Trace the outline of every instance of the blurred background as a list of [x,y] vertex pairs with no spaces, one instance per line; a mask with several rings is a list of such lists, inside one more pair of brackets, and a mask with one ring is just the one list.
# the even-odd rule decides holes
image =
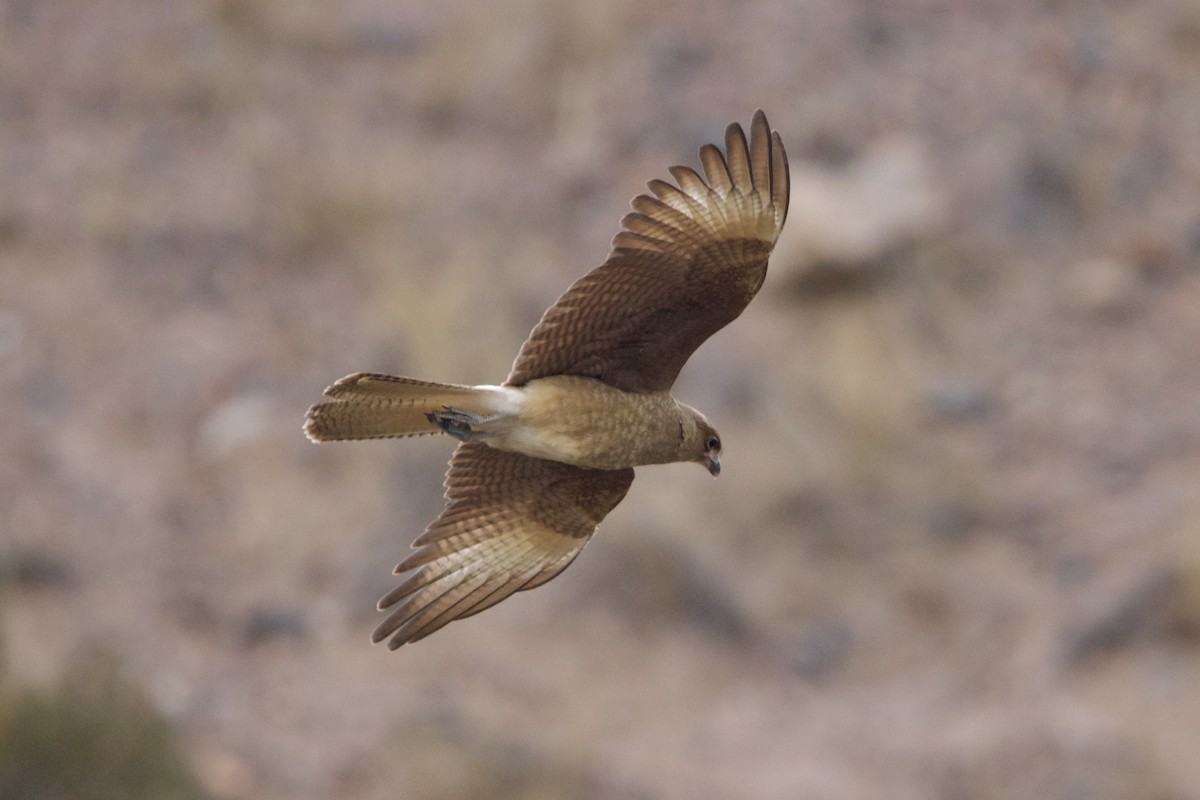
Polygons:
[[[0,10],[0,792],[5,798],[993,798],[1200,799],[1200,7],[1194,1],[816,0],[343,2],[3,0]],[[689,465],[648,468],[565,576],[393,654],[367,642],[393,566],[440,507],[447,439],[312,446],[300,433],[305,410],[340,375],[367,369],[451,382],[499,382],[543,308],[603,257],[632,196],[762,106],[792,156],[792,213],[758,300],[694,356],[675,391],[719,425],[726,445],[720,481]]]

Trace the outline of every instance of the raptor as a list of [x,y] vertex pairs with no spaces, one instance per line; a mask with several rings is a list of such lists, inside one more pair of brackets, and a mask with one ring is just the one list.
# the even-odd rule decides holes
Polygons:
[[789,193],[788,161],[780,138],[760,109],[752,118],[749,140],[737,122],[726,127],[723,152],[711,143],[698,150],[704,176],[689,167],[671,167],[673,182],[649,181],[650,193],[635,197],[605,262],[578,280],[546,311],[521,348],[505,381],[498,385],[451,385],[373,373],[356,373],[336,381],[307,413],[304,431],[315,442],[444,433],[458,440],[445,479],[446,508],[413,543],[414,551],[394,569],[407,577],[379,601],[379,610],[389,612],[371,638],[394,649],[555,577],[576,558],[606,515],[625,497],[637,467],[678,462],[698,462],[714,476],[720,473],[721,438],[705,415],[672,397],[671,389],[684,363],[708,337],[740,315],[762,285],[770,255],[786,218]]

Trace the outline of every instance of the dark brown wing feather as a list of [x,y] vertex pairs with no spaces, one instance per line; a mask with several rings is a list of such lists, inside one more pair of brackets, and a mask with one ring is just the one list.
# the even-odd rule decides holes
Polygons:
[[786,218],[789,190],[788,165],[783,145],[760,109],[753,117],[749,144],[738,123],[727,127],[724,158],[714,145],[704,145],[699,154],[707,181],[688,167],[670,168],[679,188],[655,179],[648,184],[653,194],[635,197],[606,262],[576,282],[545,314],[519,352],[506,383],[517,386],[547,375],[572,374],[597,378],[626,391],[646,392],[669,389],[688,358],[708,337],[738,316],[757,292],[765,276],[768,258]]
[[415,552],[396,568],[396,574],[416,570],[399,586],[379,601],[380,611],[397,606],[372,634],[375,643],[389,637],[391,650],[424,637],[448,623],[486,609],[515,592],[540,586],[561,572],[577,556],[604,517],[625,495],[633,479],[633,470],[588,470],[499,450],[478,442],[460,443],[452,457],[445,481],[447,506],[414,543]]

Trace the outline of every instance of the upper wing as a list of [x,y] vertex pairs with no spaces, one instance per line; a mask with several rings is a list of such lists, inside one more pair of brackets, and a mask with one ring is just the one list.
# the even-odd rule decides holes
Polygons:
[[590,470],[498,450],[480,442],[464,442],[455,450],[445,479],[447,506],[412,545],[417,551],[396,567],[396,573],[417,570],[378,602],[381,611],[399,604],[371,635],[375,643],[389,637],[391,650],[426,636],[451,621],[480,612],[518,591],[537,587],[560,573],[579,553],[606,514],[624,497],[633,479],[633,470]]
[[576,282],[544,315],[520,350],[506,383],[514,386],[555,373],[590,376],[627,391],[645,392],[670,389],[684,363],[701,343],[740,314],[761,286],[770,254],[786,218],[789,193],[788,161],[778,133],[771,130],[761,109],[753,117],[749,145],[739,124],[728,125],[725,137],[726,157],[712,143],[701,147],[699,154],[707,181],[687,166],[669,169],[679,188],[655,179],[647,184],[656,197],[642,195],[632,200],[633,211],[624,217],[607,261]]

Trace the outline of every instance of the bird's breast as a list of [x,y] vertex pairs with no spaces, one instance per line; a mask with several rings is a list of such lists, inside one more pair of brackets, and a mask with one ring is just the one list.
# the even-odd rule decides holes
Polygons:
[[626,392],[591,378],[560,375],[537,379],[519,388],[519,411],[512,425],[489,443],[498,448],[594,469],[615,469],[674,461],[679,448],[681,410],[668,392],[646,393]]

